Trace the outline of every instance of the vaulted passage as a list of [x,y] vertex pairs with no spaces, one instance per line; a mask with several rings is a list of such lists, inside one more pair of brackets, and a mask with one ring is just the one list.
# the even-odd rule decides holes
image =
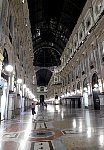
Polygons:
[[32,0],[28,0],[28,3],[30,15],[31,28],[33,41],[34,55],[34,63],[33,61],[34,66],[41,66],[43,67],[56,66],[60,65],[60,57],[62,53],[72,31],[76,23],[79,16],[86,1],[86,0],[61,0]]
[[32,34],[33,46],[34,58],[33,65],[36,66],[44,67],[57,66],[61,65],[61,63],[60,58],[68,40],[70,35],[71,34],[74,27],[81,12],[83,7],[84,7],[86,0],[28,0],[28,4],[30,15],[31,28]]

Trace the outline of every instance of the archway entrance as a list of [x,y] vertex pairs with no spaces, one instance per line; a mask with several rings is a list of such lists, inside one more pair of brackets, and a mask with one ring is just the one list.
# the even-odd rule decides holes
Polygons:
[[[81,98],[76,98],[75,100],[77,103],[78,108],[81,108]],[[77,84],[77,94],[80,95],[81,94],[80,91],[80,80]]]
[[92,92],[93,96],[94,108],[96,110],[100,110],[100,105],[99,92],[100,94],[98,83],[98,77],[96,73],[94,73],[92,77]]
[[40,95],[40,103],[43,104],[44,102],[44,95]]

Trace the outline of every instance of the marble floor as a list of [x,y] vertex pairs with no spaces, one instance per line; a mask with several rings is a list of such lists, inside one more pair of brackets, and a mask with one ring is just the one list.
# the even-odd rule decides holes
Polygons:
[[19,116],[11,120],[1,122],[0,131],[0,150],[41,150],[39,149],[48,150],[104,150],[104,111],[97,111],[85,109],[71,109],[68,107],[56,105],[48,105],[46,109],[46,106],[41,112],[39,106],[36,106],[36,114],[33,119],[30,109],[28,112],[23,113]]

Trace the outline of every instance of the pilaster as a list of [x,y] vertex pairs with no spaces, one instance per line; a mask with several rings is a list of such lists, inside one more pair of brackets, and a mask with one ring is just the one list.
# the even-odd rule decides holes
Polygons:
[[[1,83],[1,74],[2,66],[3,56],[0,52],[0,83]],[[3,91],[1,87],[0,90],[0,121],[1,119],[1,96],[3,95]],[[0,49],[0,51],[1,51],[1,50]],[[1,85],[1,84],[0,84],[0,85]]]

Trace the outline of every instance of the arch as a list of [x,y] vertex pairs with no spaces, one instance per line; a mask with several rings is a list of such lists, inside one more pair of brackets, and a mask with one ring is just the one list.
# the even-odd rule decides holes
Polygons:
[[98,77],[97,73],[94,73],[92,77],[92,92],[93,96],[94,108],[96,110],[100,110],[100,104],[99,93],[100,95],[99,88],[94,86],[96,85],[95,84],[99,85],[98,84]]
[[94,73],[92,76],[92,88],[94,88],[94,85],[97,84],[98,84],[98,77],[97,73]]
[[87,79],[86,77],[83,81],[83,88],[86,87],[87,87]]
[[80,80],[77,84],[77,90],[80,90]]

